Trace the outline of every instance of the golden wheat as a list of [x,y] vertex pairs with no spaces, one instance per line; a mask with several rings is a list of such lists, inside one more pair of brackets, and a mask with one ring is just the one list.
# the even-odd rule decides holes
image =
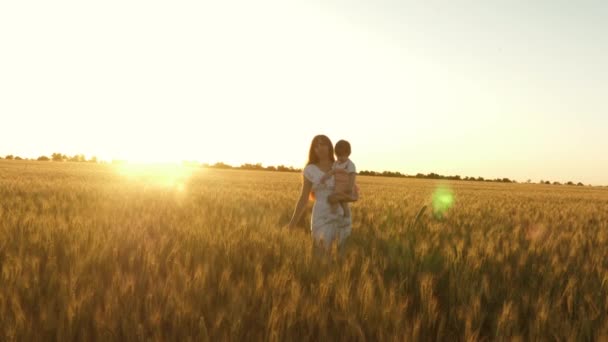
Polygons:
[[344,257],[315,258],[308,229],[289,231],[281,229],[290,219],[300,187],[300,174],[182,168],[130,170],[110,165],[0,161],[0,339],[5,340],[350,340],[456,340],[509,339],[538,340],[554,339],[595,340],[608,336],[608,191],[601,188],[471,182],[445,183],[456,197],[453,207],[440,217],[425,213],[415,225],[411,223],[421,207],[429,204],[439,183],[428,180],[358,177],[363,199],[353,205],[353,233],[347,242]]

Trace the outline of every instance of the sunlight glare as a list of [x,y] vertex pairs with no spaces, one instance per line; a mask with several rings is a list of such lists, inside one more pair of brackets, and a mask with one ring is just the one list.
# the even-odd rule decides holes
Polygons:
[[178,163],[146,163],[127,162],[116,165],[116,169],[118,173],[127,178],[134,181],[140,181],[150,185],[174,190],[182,193],[186,188],[186,183],[192,174],[196,169],[192,166],[183,165]]

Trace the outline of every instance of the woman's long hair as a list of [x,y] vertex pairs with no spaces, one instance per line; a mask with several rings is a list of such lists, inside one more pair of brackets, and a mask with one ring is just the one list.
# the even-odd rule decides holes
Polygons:
[[[323,135],[318,135],[313,138],[310,147],[309,152],[309,156],[308,161],[306,165],[314,164],[320,161],[315,151],[316,145],[320,143],[324,144],[328,146],[329,159],[333,162],[335,161],[334,154],[334,149],[333,145],[331,141],[327,136]],[[311,191],[309,195],[309,200],[315,201],[315,196],[314,191]]]
[[306,165],[314,164],[320,161],[316,153],[315,152],[315,148],[318,143],[322,143],[328,146],[329,159],[333,162],[335,161],[334,154],[334,148],[332,143],[330,139],[325,135],[318,135],[313,138],[310,147],[309,152],[309,156],[308,161]]

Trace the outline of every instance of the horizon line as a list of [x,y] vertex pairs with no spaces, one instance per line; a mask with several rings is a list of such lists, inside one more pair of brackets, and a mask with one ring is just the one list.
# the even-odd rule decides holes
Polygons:
[[[300,171],[304,168],[298,168],[291,165],[280,164],[278,165],[265,165],[265,163],[241,163],[241,165],[237,166],[220,161],[213,163],[196,160],[166,161],[130,161],[126,159],[116,159],[98,158],[93,154],[87,160],[84,154],[76,154],[71,157],[61,154],[65,158],[61,160],[53,160],[50,156],[42,155],[36,158],[24,158],[17,155],[8,154],[3,156],[0,155],[0,160],[17,160],[41,162],[47,161],[51,162],[66,162],[108,164],[126,164],[149,165],[167,165],[198,166],[210,168],[239,169],[244,169],[264,171],[278,171],[279,166],[286,169],[290,172]],[[395,171],[385,170],[381,171],[367,170],[361,170],[356,173],[365,176],[375,176],[399,178],[438,179],[466,181],[499,182],[524,184],[553,185],[568,185],[568,183],[572,183],[576,185],[604,187],[608,187],[608,185],[600,184],[595,184],[579,182],[570,180],[565,182],[552,181],[548,179],[541,179],[537,182],[532,181],[531,177],[523,181],[506,177],[488,178],[481,176],[474,177],[470,176],[452,175],[444,175],[433,172],[426,174],[419,172],[415,174],[402,173],[401,171]],[[83,157],[83,160],[68,160],[76,157]],[[49,160],[39,160],[46,157]]]

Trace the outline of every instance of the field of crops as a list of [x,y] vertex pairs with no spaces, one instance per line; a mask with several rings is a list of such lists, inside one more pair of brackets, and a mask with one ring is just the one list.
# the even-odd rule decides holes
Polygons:
[[[545,340],[598,340],[608,338],[608,188],[466,182],[440,183],[428,180],[358,177],[362,199],[353,206],[353,230],[341,258],[334,252],[324,258],[314,255],[309,229],[285,230],[299,193],[301,176],[293,173],[223,170],[175,167],[143,167],[71,163],[0,161],[0,340],[174,340],[179,341],[326,340],[491,340],[498,339]],[[432,201],[439,188],[452,198],[443,216],[433,215]],[[430,205],[416,225],[410,225],[421,206]]]

